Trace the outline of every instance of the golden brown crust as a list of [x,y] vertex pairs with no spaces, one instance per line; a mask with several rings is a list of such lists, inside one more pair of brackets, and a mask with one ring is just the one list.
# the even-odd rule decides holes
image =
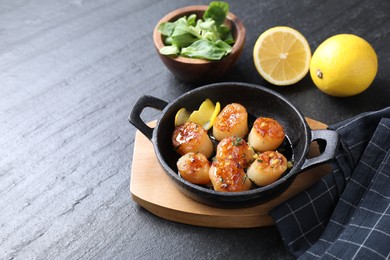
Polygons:
[[199,152],[203,153],[206,157],[210,157],[213,151],[213,146],[211,141],[208,135],[206,130],[201,126],[195,123],[191,122],[188,122],[176,127],[172,136],[172,144],[175,150],[181,155],[183,155],[189,152]]
[[216,160],[231,160],[240,165],[245,169],[253,159],[254,152],[252,148],[247,144],[245,140],[239,137],[234,136],[228,137],[219,142],[216,152]]
[[260,162],[260,167],[265,168],[271,167],[272,168],[277,168],[286,166],[287,168],[287,159],[280,153],[276,151],[265,151],[267,152],[260,153],[258,156],[257,161]]
[[247,170],[248,177],[258,186],[264,186],[272,183],[279,179],[282,174],[286,171],[288,167],[287,160],[284,155],[276,151],[267,151],[258,155],[258,158],[251,164]]
[[253,125],[253,127],[259,135],[263,136],[263,137],[267,135],[268,136],[272,138],[283,139],[285,135],[283,127],[275,120],[271,118],[261,117],[256,119]]
[[[207,184],[211,182],[215,191],[230,192],[236,192],[249,190],[253,182],[260,186],[268,185],[278,179],[287,170],[287,159],[281,154],[276,151],[285,138],[285,133],[283,128],[275,119],[264,117],[260,117],[256,119],[248,136],[248,142],[244,139],[248,133],[248,115],[245,107],[237,103],[231,103],[225,107],[217,117],[213,126],[213,134],[215,139],[219,141],[215,152],[215,159],[213,163],[207,160],[213,153],[214,147],[206,130],[201,126],[192,122],[188,122],[176,127],[172,136],[172,144],[176,151],[183,156],[177,161],[177,167],[180,174],[186,180],[195,184]],[[255,155],[255,150],[261,153]],[[206,179],[204,176],[206,171]]]
[[183,144],[185,144],[193,142],[193,140],[199,140],[199,137],[206,131],[198,125],[194,123],[190,122],[187,122],[183,124],[176,127],[173,134],[172,139],[172,143],[174,148],[177,149]]
[[245,107],[237,103],[232,103],[225,106],[221,111],[218,116],[217,116],[213,126],[213,133],[215,138],[219,141],[226,137],[231,136],[238,136],[243,138],[248,132],[248,116],[247,111]]
[[210,183],[209,171],[211,164],[208,160],[203,154],[190,152],[184,155],[178,160],[177,164],[178,170],[181,176],[182,177],[191,183],[204,185]]
[[262,152],[266,151],[275,150],[282,144],[285,137],[284,129],[277,121],[271,118],[259,117],[255,121],[251,130],[248,136],[248,143],[258,152]]
[[216,161],[212,163],[210,170],[210,178],[213,184],[214,190],[224,192],[236,192],[249,190],[251,186],[250,180],[248,179],[244,170],[240,165],[231,160],[219,160],[221,161]]

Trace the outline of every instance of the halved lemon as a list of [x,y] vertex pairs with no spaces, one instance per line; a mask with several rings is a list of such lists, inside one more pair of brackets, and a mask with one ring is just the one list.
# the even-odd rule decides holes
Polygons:
[[211,119],[214,117],[213,122],[215,119],[216,115],[214,116],[215,113],[217,114],[219,113],[218,108],[218,106],[220,111],[220,105],[214,105],[214,104],[210,99],[206,99],[200,106],[198,110],[193,111],[190,115],[188,121],[196,123],[202,126],[206,129],[204,130],[209,130],[212,126],[212,124]]
[[186,108],[182,108],[176,113],[175,118],[175,126],[178,126],[187,122],[190,116],[190,114],[187,110]]
[[255,44],[253,51],[253,59],[257,70],[264,79],[273,84],[281,86],[294,84],[299,81],[308,73],[310,64],[311,54],[310,46],[304,36],[296,30],[292,28],[283,26],[279,26],[269,29],[260,35]]

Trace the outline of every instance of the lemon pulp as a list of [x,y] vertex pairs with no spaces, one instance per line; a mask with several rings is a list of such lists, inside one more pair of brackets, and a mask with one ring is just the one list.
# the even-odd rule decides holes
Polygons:
[[270,29],[262,33],[256,41],[253,51],[253,58],[256,69],[263,78],[269,82],[276,85],[290,85],[295,83],[302,79],[308,72],[311,58],[311,52],[309,44],[303,35],[293,28],[283,26],[279,26]]

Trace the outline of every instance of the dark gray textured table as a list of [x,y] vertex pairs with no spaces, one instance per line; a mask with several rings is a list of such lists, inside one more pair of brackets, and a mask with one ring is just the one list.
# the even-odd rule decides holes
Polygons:
[[[127,115],[134,101],[143,94],[150,94],[168,101],[195,87],[176,80],[166,69],[156,55],[152,40],[152,31],[158,20],[167,13],[179,7],[196,4],[208,4],[208,1],[107,0],[33,1],[22,0],[12,1],[2,0],[0,7],[0,259],[183,259],[292,258],[285,249],[276,228],[236,229],[219,229],[196,227],[163,220],[144,210],[131,200],[129,188],[135,128],[128,124]],[[331,124],[365,111],[374,110],[390,105],[390,2],[381,0],[347,1],[232,1],[230,10],[241,18],[247,30],[246,47],[241,58],[231,73],[220,81],[239,81],[264,85],[284,95],[302,111],[305,116]],[[309,76],[296,85],[289,87],[275,87],[265,82],[257,73],[252,61],[252,47],[260,33],[275,25],[286,25],[296,28],[305,35],[313,51],[326,38],[339,33],[353,33],[361,36],[371,43],[377,52],[379,60],[379,72],[373,84],[366,92],[352,98],[335,98],[325,95],[315,88]],[[147,120],[155,119],[160,113],[148,109],[142,116]]]

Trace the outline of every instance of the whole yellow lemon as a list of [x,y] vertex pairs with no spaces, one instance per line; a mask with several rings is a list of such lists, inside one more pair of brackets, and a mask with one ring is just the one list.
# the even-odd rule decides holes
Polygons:
[[360,37],[352,34],[339,34],[329,38],[320,44],[313,54],[310,64],[310,75],[315,85],[323,92],[330,95],[340,97],[344,97],[356,95],[367,89],[373,81],[377,73],[378,67],[378,62],[376,53],[372,46],[366,41]]

